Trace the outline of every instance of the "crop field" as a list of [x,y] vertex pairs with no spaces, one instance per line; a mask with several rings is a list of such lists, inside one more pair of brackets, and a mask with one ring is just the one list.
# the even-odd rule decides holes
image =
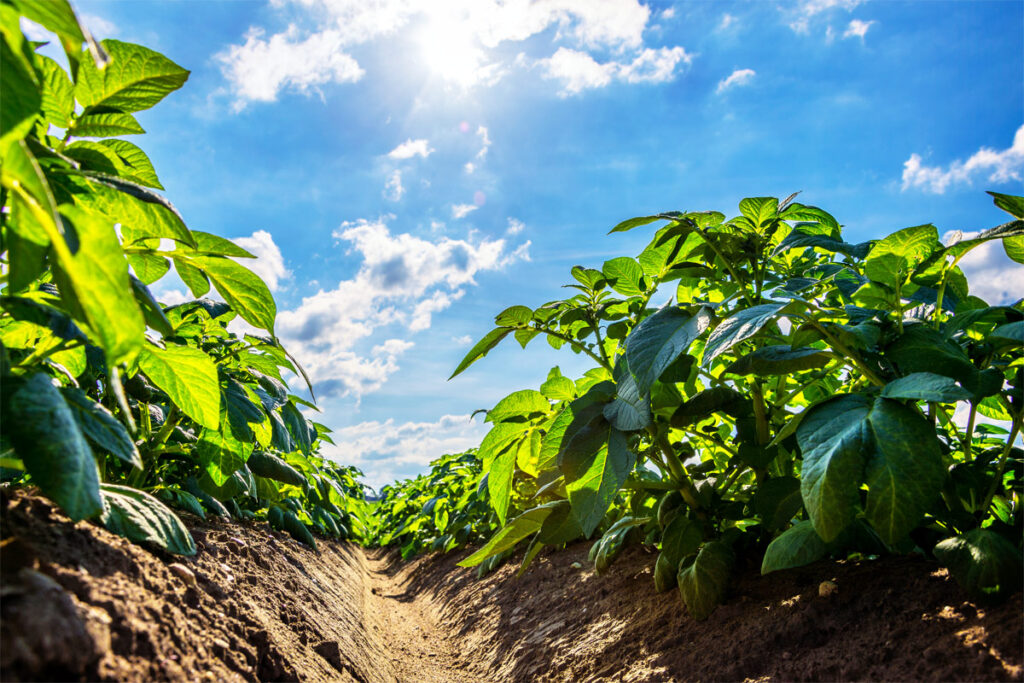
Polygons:
[[[282,330],[297,314],[279,309],[277,274],[267,275],[262,248],[187,225],[144,148],[140,117],[186,86],[191,72],[157,50],[122,39],[95,40],[67,0],[1,0],[2,102],[0,113],[0,512],[2,519],[0,678],[11,680],[667,681],[672,680],[1020,680],[1024,675],[1024,298],[987,301],[967,264],[984,252],[1024,269],[1024,198],[1017,187],[972,195],[999,219],[950,236],[929,222],[858,239],[806,193],[742,198],[737,204],[613,219],[579,261],[540,297],[514,287],[444,373],[454,391],[472,392],[489,365],[563,358],[542,377],[505,370],[504,395],[471,415],[484,427],[459,443],[415,437],[397,448],[432,450],[416,473],[371,488],[351,424],[331,424],[322,410],[337,401],[311,336]],[[372,422],[368,439],[382,441],[390,422]],[[46,42],[25,30],[26,20],[48,32]],[[171,280],[184,289],[169,301]]]

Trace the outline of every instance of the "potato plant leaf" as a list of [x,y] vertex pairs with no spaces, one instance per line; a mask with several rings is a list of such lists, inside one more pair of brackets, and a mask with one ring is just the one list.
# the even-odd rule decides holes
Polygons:
[[949,403],[964,400],[970,400],[974,394],[957,384],[955,380],[949,377],[928,372],[915,372],[904,377],[891,381],[883,389],[880,396],[893,399],[905,399]]
[[88,113],[89,108],[101,106],[126,112],[134,112],[151,108],[169,94],[183,85],[189,76],[189,72],[162,55],[142,46],[110,39],[100,42],[112,61],[101,71],[93,61],[85,60],[81,64],[75,89],[75,97]]
[[788,345],[773,345],[763,347],[736,360],[726,368],[724,372],[740,375],[749,375],[768,376],[785,375],[810,369],[824,367],[831,359],[831,355],[826,351],[809,347],[793,348]]
[[449,380],[460,374],[474,362],[484,356],[499,343],[509,334],[513,331],[513,328],[507,327],[499,327],[494,329],[482,338],[466,355],[449,378]]
[[677,586],[677,582],[680,563],[687,557],[697,551],[703,539],[704,533],[701,524],[682,515],[678,515],[667,525],[662,536],[662,547],[655,566],[654,576],[655,588],[657,592],[663,592]]
[[458,563],[459,566],[466,567],[476,566],[485,560],[512,548],[523,539],[539,531],[547,517],[554,512],[559,501],[555,501],[526,511],[512,520],[495,534],[485,545],[468,557]]
[[548,400],[541,392],[534,390],[520,390],[512,393],[499,401],[491,410],[487,411],[486,421],[496,423],[517,418],[524,421],[535,413],[547,413],[550,409],[550,404]]
[[171,553],[188,556],[194,555],[197,549],[190,533],[178,517],[162,502],[146,492],[129,487],[110,484],[102,484],[103,508],[102,522],[107,529],[134,542],[145,542],[152,543]]
[[181,411],[206,428],[216,430],[220,423],[220,394],[216,367],[212,359],[199,349],[169,343],[164,349],[152,344],[147,344],[139,356],[139,367],[153,383],[168,394]]
[[195,256],[190,259],[191,264],[201,269],[221,295],[245,321],[255,326],[273,333],[276,314],[276,305],[267,284],[250,270],[228,258],[212,256]]
[[99,473],[90,448],[62,394],[44,373],[36,373],[25,379],[4,378],[3,405],[3,419],[4,431],[33,481],[45,495],[57,503],[74,522],[85,519],[101,512],[103,508],[99,487]]
[[603,519],[613,499],[633,468],[636,456],[629,450],[625,434],[600,420],[605,426],[605,444],[589,457],[580,457],[583,452],[570,452],[563,465],[563,472],[572,471],[573,477],[566,476],[566,487],[573,512],[585,536],[589,538]]
[[90,398],[86,393],[76,387],[64,387],[61,392],[82,433],[92,444],[137,468],[141,468],[142,464],[138,449],[124,424],[117,420],[106,407]]
[[826,543],[822,540],[815,530],[812,522],[805,520],[799,522],[785,531],[771,542],[765,552],[761,569],[761,574],[807,565],[824,557],[828,550]]
[[736,312],[721,322],[712,332],[705,347],[702,365],[707,368],[715,358],[733,347],[737,344],[755,335],[788,305],[784,303],[769,303],[750,307]]
[[666,306],[640,323],[626,339],[626,357],[640,394],[648,394],[651,386],[674,361],[688,350],[690,346],[710,325],[711,317],[709,308],[701,307],[692,315],[675,306]]
[[759,484],[751,499],[751,506],[762,522],[769,529],[780,529],[788,525],[791,519],[799,512],[803,505],[800,490],[800,482],[797,478],[786,476],[767,479]]
[[946,567],[961,586],[975,599],[996,597],[1020,590],[1023,572],[1020,549],[1001,535],[989,529],[976,529],[968,533],[943,540],[934,547],[934,555]]
[[681,596],[692,617],[699,621],[707,618],[724,598],[735,558],[733,551],[727,544],[719,541],[710,541],[703,546],[692,563],[680,565],[677,579]]

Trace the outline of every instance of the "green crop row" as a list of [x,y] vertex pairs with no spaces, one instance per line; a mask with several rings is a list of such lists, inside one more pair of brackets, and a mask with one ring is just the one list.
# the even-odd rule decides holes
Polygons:
[[[478,449],[491,506],[502,528],[463,565],[485,563],[529,538],[524,567],[541,548],[596,536],[592,557],[602,572],[627,543],[644,542],[659,549],[653,580],[658,591],[676,588],[693,616],[705,618],[723,598],[736,560],[759,563],[765,573],[829,558],[918,551],[937,558],[974,595],[1000,594],[1020,587],[1024,453],[1016,444],[1024,413],[1024,304],[991,305],[973,295],[958,263],[974,248],[998,240],[1011,260],[1024,264],[1024,198],[990,193],[1013,220],[945,247],[933,225],[914,226],[859,245],[845,242],[837,219],[817,207],[765,197],[744,199],[735,218],[716,212],[670,212],[627,220],[611,229],[616,233],[655,226],[650,244],[635,258],[612,258],[598,269],[576,266],[571,270],[573,296],[533,307],[513,306],[496,315],[494,328],[463,358],[454,377],[510,336],[525,348],[535,337],[589,358],[595,366],[575,381],[554,371],[539,388],[513,392],[486,414],[492,426]],[[982,424],[979,415],[1000,423]]]
[[[0,299],[0,380],[3,430],[0,436],[0,478],[35,485],[75,520],[95,518],[117,533],[185,555],[196,552],[193,540],[169,505],[202,516],[210,514],[263,519],[314,547],[311,530],[337,537],[363,539],[365,499],[358,471],[319,458],[320,443],[330,442],[329,429],[306,418],[300,409],[316,407],[289,392],[282,373],[306,374],[274,337],[275,303],[266,283],[238,261],[254,256],[225,238],[188,228],[173,206],[154,190],[163,189],[146,152],[123,137],[144,132],[133,114],[150,108],[184,84],[190,73],[160,54],[139,45],[110,40],[95,42],[64,0],[4,0],[0,2],[2,117],[0,124],[0,256],[3,290]],[[148,288],[172,268],[198,300],[167,308],[157,302]],[[67,57],[67,71],[24,36],[18,23],[23,16],[52,31]],[[236,317],[267,334],[235,335],[226,326]],[[203,299],[213,286],[224,301]]]

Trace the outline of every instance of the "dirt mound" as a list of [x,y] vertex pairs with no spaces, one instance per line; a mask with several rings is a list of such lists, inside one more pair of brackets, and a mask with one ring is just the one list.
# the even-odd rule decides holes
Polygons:
[[[68,521],[44,499],[0,489],[2,518],[0,674],[4,680],[156,680],[491,681],[851,680],[1020,680],[1024,674],[1024,610],[1020,593],[1001,607],[982,607],[968,601],[943,570],[921,559],[897,558],[877,562],[822,564],[765,577],[749,572],[739,577],[727,602],[702,623],[689,619],[675,593],[653,594],[651,572],[654,556],[637,547],[628,550],[605,576],[595,576],[586,561],[586,544],[538,558],[523,579],[514,580],[515,566],[506,566],[480,582],[474,572],[456,567],[458,556],[431,557],[400,565],[391,556],[325,540],[317,554],[260,525],[189,519],[200,552],[186,559],[144,550],[93,525]],[[819,596],[820,583],[827,580],[836,584],[832,595]]]

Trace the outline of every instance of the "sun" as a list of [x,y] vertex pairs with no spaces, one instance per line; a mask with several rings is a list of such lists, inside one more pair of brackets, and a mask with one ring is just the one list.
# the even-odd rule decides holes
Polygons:
[[428,21],[421,31],[419,37],[421,52],[426,64],[432,72],[445,79],[466,87],[472,86],[484,76],[487,70],[484,64],[485,56],[474,36],[470,23],[450,16],[437,16]]

